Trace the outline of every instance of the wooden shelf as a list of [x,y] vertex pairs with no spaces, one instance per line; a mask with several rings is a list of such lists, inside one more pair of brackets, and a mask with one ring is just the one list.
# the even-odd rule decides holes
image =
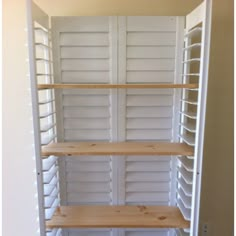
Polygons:
[[180,211],[177,207],[167,206],[60,206],[55,212],[51,220],[46,223],[47,228],[190,228],[190,223],[184,219]]
[[149,89],[156,88],[162,89],[169,88],[187,88],[191,89],[198,88],[198,84],[39,84],[38,87],[38,89],[97,89],[116,88],[126,88],[124,89],[133,88],[137,88],[135,89],[142,88],[151,88]]
[[42,148],[42,156],[48,156],[53,155],[57,156],[90,155],[169,155],[183,155],[190,156],[194,154],[194,149],[186,144],[184,143],[179,143],[145,142],[122,142],[114,143],[98,142],[90,143],[92,142],[71,143],[52,143]]

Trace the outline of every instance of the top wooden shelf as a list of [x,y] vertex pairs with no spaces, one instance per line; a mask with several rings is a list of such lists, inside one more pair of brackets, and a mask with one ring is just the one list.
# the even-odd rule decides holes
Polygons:
[[46,223],[47,228],[190,228],[190,222],[185,220],[179,209],[177,207],[167,206],[104,206],[62,206],[57,209],[54,214],[51,220]]
[[161,89],[170,88],[184,88],[193,89],[198,88],[198,84],[166,84],[162,83],[164,84],[40,84],[38,85],[38,89],[93,89],[120,88],[128,89],[130,88],[143,89],[141,88],[148,89],[157,88]]
[[88,155],[164,155],[168,156],[173,155],[183,155],[192,156],[194,152],[193,148],[184,143],[180,143],[148,142],[123,142],[113,143],[101,142],[93,143],[89,142],[73,143],[67,142],[69,143],[52,143],[42,148],[42,156],[48,156],[52,155],[59,156],[65,156]]

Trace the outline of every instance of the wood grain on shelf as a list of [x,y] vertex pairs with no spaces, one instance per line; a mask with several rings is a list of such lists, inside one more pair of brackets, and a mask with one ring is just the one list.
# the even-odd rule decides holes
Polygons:
[[57,208],[51,220],[46,223],[47,228],[190,228],[190,223],[184,219],[180,211],[177,207],[167,206],[62,206]]
[[198,84],[39,84],[38,87],[38,89],[96,89],[115,88],[126,88],[124,89],[133,88],[137,88],[135,89],[142,88],[150,88],[150,89],[154,88],[158,88],[162,89],[167,88],[187,88],[191,89],[198,88]]
[[193,148],[184,143],[176,143],[154,142],[120,142],[116,143],[102,142],[85,142],[73,143],[68,142],[64,143],[52,143],[42,148],[42,156],[47,156],[51,155],[62,156],[85,155],[186,155],[191,156],[194,152]]

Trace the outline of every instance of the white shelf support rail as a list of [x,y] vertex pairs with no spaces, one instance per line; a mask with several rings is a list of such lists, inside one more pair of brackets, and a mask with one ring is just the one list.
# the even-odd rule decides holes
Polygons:
[[42,82],[47,83],[53,83],[51,56],[51,49],[49,31],[49,18],[42,10],[29,0],[28,3],[28,26],[30,69],[31,87],[33,111],[34,128],[37,177],[38,195],[39,207],[40,235],[43,236],[55,235],[59,236],[61,231],[60,229],[50,231],[46,230],[45,224],[45,220],[49,220],[54,212],[60,201],[59,196],[58,170],[57,157],[52,156],[42,160],[41,155],[41,147],[50,143],[56,141],[57,137],[55,127],[56,127],[55,112],[55,100],[54,91],[51,89],[42,92],[38,90],[38,83]]
[[200,10],[198,10],[202,12],[202,36],[201,40],[202,44],[201,51],[200,74],[199,83],[199,90],[200,90],[198,98],[198,104],[199,104],[197,112],[199,117],[196,124],[196,129],[198,133],[196,136],[195,145],[195,150],[194,171],[193,180],[194,184],[193,189],[192,205],[192,209],[196,209],[192,213],[191,217],[192,219],[192,224],[190,234],[194,236],[198,235],[199,220],[200,202],[201,187],[202,169],[203,154],[204,142],[204,132],[205,128],[206,108],[207,94],[208,76],[208,71],[210,48],[211,22],[212,6],[212,0],[205,0],[200,6]]
[[[183,50],[184,56],[183,67],[183,83],[188,83],[194,81],[195,83],[199,82],[199,90],[189,90],[183,89],[182,99],[181,100],[182,108],[180,112],[181,118],[180,129],[180,133],[179,137],[181,142],[185,142],[189,145],[194,147],[195,152],[193,157],[185,156],[178,158],[179,165],[178,170],[177,204],[185,218],[191,221],[190,229],[176,230],[176,235],[184,235],[197,236],[198,234],[200,201],[201,179],[204,138],[205,114],[206,106],[207,88],[208,72],[209,52],[210,36],[211,14],[211,1],[205,1],[186,17],[186,23],[185,45]],[[199,52],[200,56],[195,56],[193,50]]]

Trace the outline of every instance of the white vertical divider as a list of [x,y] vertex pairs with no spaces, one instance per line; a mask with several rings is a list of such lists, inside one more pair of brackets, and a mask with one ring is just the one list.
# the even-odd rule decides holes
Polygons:
[[[109,49],[110,53],[110,83],[113,84],[117,84],[117,17],[110,17],[109,20],[109,37],[110,45]],[[117,117],[117,113],[118,93],[117,89],[110,89],[111,97],[110,95],[111,103],[111,108],[110,106],[111,112],[111,121],[110,119],[111,125],[111,142],[117,142],[118,140]],[[117,167],[117,156],[112,156],[112,176],[113,174],[112,181],[112,202],[115,206],[118,202],[117,195],[118,190]]]
[[[118,82],[118,67],[117,63],[118,51],[118,39],[117,41],[118,33],[118,24],[117,17],[112,15],[109,19],[109,51],[110,57],[109,55],[110,71],[110,83],[113,84],[117,84]],[[118,90],[116,89],[110,89],[110,105],[111,103],[110,110],[111,116],[110,120],[111,124],[111,142],[117,142],[118,140],[118,126],[117,128],[118,123],[117,119],[118,115]],[[111,193],[112,205],[117,205],[118,203],[118,179],[118,167],[119,157],[117,156],[111,156],[112,174],[112,191]],[[112,228],[112,236],[118,236],[119,229],[114,228],[113,230]]]
[[41,144],[40,125],[39,118],[38,95],[37,91],[36,70],[36,63],[35,59],[36,55],[34,44],[35,40],[34,35],[33,12],[33,8],[36,5],[33,5],[31,0],[27,0],[27,12],[28,34],[28,43],[29,53],[30,69],[31,85],[32,107],[33,116],[34,136],[34,142],[35,154],[37,174],[38,201],[39,214],[40,232],[40,236],[45,236],[46,234],[45,220],[44,209],[44,200],[43,195],[44,197],[43,182],[42,164],[41,153]]
[[[124,84],[126,84],[126,39],[127,35],[126,30],[126,18],[125,16],[121,16],[119,17],[118,18],[118,33],[119,31],[118,38],[119,42],[118,47],[118,65],[119,69],[118,74],[118,79],[119,83]],[[123,142],[121,141],[126,141],[126,89],[119,89],[118,94],[118,141]],[[119,185],[118,202],[119,205],[124,205],[125,203],[125,161],[126,157],[122,156],[117,160],[119,161],[118,166]],[[120,228],[119,232],[119,236],[124,236],[125,234],[125,230]]]
[[[53,75],[54,73],[54,79],[55,83],[62,83],[61,72],[61,62],[60,58],[61,58],[60,54],[61,52],[59,43],[60,41],[60,33],[57,27],[52,18],[52,46],[53,56],[54,70]],[[55,102],[57,126],[56,125],[57,132],[58,142],[64,142],[64,133],[63,106],[63,90],[61,89],[55,89]],[[66,167],[66,157],[60,157],[58,160],[59,172],[60,194],[61,204],[66,206],[67,202],[67,188],[65,179],[66,171],[65,173]]]
[[193,184],[194,182],[193,188],[192,209],[194,209],[191,214],[192,224],[190,231],[190,236],[198,236],[199,221],[200,201],[201,189],[202,167],[203,158],[204,138],[205,123],[206,111],[207,91],[208,79],[208,70],[210,50],[211,23],[212,7],[212,0],[205,0],[203,4],[203,8],[202,31],[202,36],[201,43],[202,41],[201,56],[200,71],[199,84],[199,88],[198,105],[199,103],[197,114],[198,117],[196,127],[197,132],[196,137],[195,156],[193,178]]

